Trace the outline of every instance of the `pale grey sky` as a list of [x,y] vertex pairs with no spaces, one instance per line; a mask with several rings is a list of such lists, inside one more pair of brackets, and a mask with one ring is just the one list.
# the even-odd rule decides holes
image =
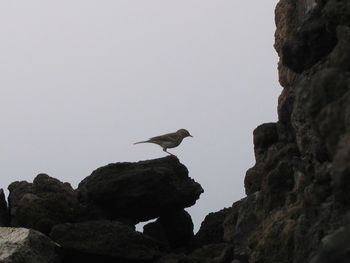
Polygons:
[[190,171],[190,176],[200,183],[205,191],[195,206],[189,209],[197,229],[206,214],[227,207],[245,195],[243,182],[246,170],[254,164],[252,133],[255,127],[264,122],[276,121],[277,97],[281,90],[277,80],[277,56],[273,48],[274,34],[274,7],[278,1],[194,0],[98,0],[62,0],[58,1],[38,0],[0,0],[0,113],[1,125],[0,148],[0,187],[7,188],[8,184],[17,180],[31,181],[39,173],[44,172],[63,181],[70,182],[74,187],[94,169],[112,162],[135,161],[165,156],[160,147],[150,144],[133,146],[133,142],[185,128],[194,135],[194,139],[187,139],[177,148],[171,150]]

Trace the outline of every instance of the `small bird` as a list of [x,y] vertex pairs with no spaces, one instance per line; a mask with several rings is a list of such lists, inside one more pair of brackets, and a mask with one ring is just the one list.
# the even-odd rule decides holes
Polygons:
[[173,156],[175,156],[175,155],[167,151],[168,148],[174,148],[178,146],[182,141],[184,138],[189,137],[194,137],[185,129],[181,129],[173,133],[170,133],[150,138],[150,139],[146,141],[142,141],[134,143],[134,144],[147,143],[153,143],[157,144],[163,148],[163,151]]

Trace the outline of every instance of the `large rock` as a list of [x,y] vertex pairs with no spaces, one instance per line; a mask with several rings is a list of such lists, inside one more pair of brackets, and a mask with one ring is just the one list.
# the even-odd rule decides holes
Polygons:
[[133,219],[135,223],[155,218],[170,211],[179,210],[193,205],[199,197],[203,190],[201,186],[188,176],[188,171],[185,166],[181,164],[177,158],[173,157],[166,157],[164,158],[134,163],[114,163],[98,169],[80,183],[78,188],[80,195],[80,200],[85,203],[98,207],[108,213],[111,219],[128,218]]
[[0,189],[0,227],[3,226],[8,226],[9,222],[9,216],[7,204],[4,193],[3,189]]
[[51,231],[50,236],[52,239],[62,246],[63,251],[65,254],[64,262],[122,262],[137,261],[143,262],[152,260],[160,256],[159,246],[157,242],[141,233],[137,232],[130,227],[116,221],[99,220],[101,221],[91,221],[74,224],[67,223],[67,224],[56,225]]
[[44,233],[49,233],[53,225],[66,222],[73,222],[77,219],[77,215],[79,208],[78,200],[75,192],[69,184],[60,182],[60,181],[45,174],[39,174],[34,180],[32,184],[24,181],[11,183],[8,188],[10,192],[9,197],[9,204],[11,220],[11,226],[32,228],[40,231]]
[[3,263],[57,263],[61,262],[58,253],[59,249],[60,249],[58,245],[52,241],[46,236],[37,231],[23,228],[18,228],[0,227],[0,262]]
[[194,235],[193,232],[193,223],[190,215],[184,210],[170,212],[161,216],[154,222],[145,225],[143,233],[152,237],[167,245],[171,248],[187,248],[192,241]]

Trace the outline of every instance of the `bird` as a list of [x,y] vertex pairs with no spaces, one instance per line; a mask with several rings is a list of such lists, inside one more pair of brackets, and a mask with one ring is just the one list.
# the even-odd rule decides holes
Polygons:
[[175,155],[167,151],[168,148],[173,148],[177,147],[181,143],[184,138],[189,137],[194,137],[185,129],[180,129],[175,132],[162,135],[150,138],[149,140],[137,142],[133,144],[150,143],[152,143],[157,144],[163,148],[163,151],[172,156],[176,156]]

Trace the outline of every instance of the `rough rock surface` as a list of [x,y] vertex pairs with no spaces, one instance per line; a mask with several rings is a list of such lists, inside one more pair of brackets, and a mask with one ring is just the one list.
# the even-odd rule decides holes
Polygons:
[[231,209],[230,208],[226,208],[222,210],[217,212],[208,214],[203,221],[199,230],[196,234],[194,239],[193,246],[194,248],[198,248],[208,244],[223,243],[224,227],[223,225],[224,221],[231,211]]
[[10,192],[9,197],[9,203],[11,222],[11,226],[32,228],[47,234],[55,224],[67,222],[74,222],[78,218],[79,205],[76,193],[68,183],[63,183],[56,179],[44,174],[39,174],[34,180],[32,184],[25,181],[11,183],[8,188]]
[[80,183],[78,188],[81,201],[98,207],[108,213],[111,219],[130,218],[135,222],[146,221],[160,216],[170,211],[179,210],[193,205],[199,197],[203,190],[201,186],[188,176],[188,171],[186,167],[180,163],[176,157],[167,157],[158,159],[138,162],[139,163],[114,163],[98,169]]
[[90,221],[73,224],[69,223],[65,224],[57,225],[53,228],[50,234],[51,238],[62,246],[63,251],[65,255],[64,262],[130,262],[128,261],[142,262],[149,261],[160,256],[159,244],[152,239],[134,230],[128,226],[116,221],[109,221],[103,220],[101,221]]
[[[214,244],[221,240],[234,246],[234,252],[231,259],[252,263],[346,262],[350,261],[349,229],[346,215],[350,207],[350,35],[350,1],[342,0],[281,0],[276,8],[276,23],[277,27],[275,47],[280,57],[279,70],[280,82],[284,88],[279,99],[278,110],[279,122],[262,124],[254,130],[254,145],[256,164],[246,172],[245,185],[247,197],[233,204],[224,217],[217,221],[217,226],[205,230],[204,223],[197,236],[210,233],[211,229],[220,229],[223,238],[208,235],[206,242]],[[221,212],[213,214],[219,217]]]
[[59,263],[61,262],[59,256],[58,257],[59,246],[48,238],[48,237],[37,231],[21,228],[0,227],[0,262],[3,263]]
[[169,212],[166,214],[162,215],[154,222],[145,225],[143,233],[156,239],[160,242],[172,249],[183,248],[187,248],[193,240],[194,233],[193,232],[193,223],[191,217],[187,212],[183,210]]

